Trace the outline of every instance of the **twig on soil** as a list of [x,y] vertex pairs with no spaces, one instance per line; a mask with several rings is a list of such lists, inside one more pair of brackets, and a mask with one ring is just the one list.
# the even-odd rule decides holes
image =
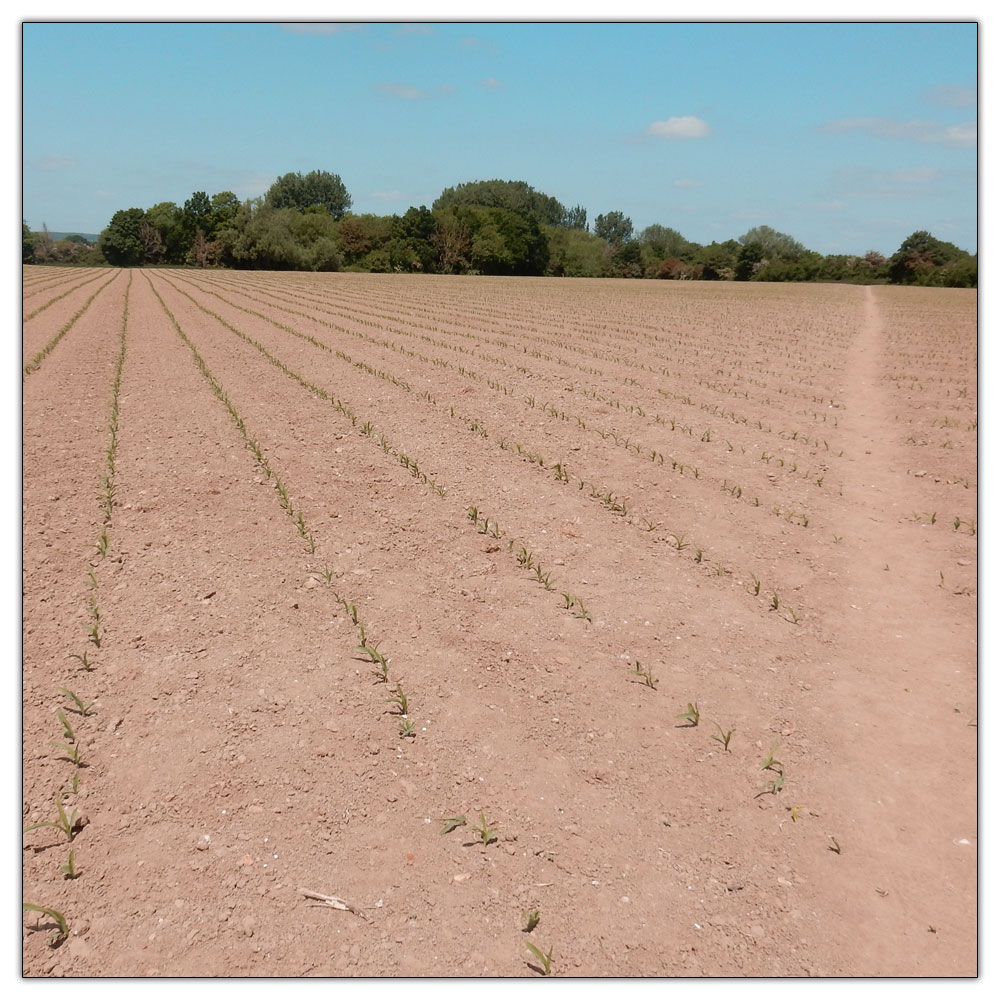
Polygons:
[[337,897],[316,892],[308,889],[300,888],[299,890],[305,897],[319,901],[308,905],[327,907],[351,912],[367,922],[370,920],[363,913],[352,905]]

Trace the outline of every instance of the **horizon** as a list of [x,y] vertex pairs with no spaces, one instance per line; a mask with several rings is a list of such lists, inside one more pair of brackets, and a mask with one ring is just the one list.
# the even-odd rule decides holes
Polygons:
[[[597,215],[621,210],[638,232],[652,224],[668,226],[699,245],[736,238],[753,227],[768,225],[822,254],[893,253],[910,233],[924,230],[971,253],[978,252],[978,23],[925,23],[608,23],[400,22],[29,23],[23,23],[23,216],[31,229],[98,235],[118,210],[186,200],[196,191],[232,191],[242,200],[261,196],[280,174],[324,169],[342,177],[358,214],[392,215],[433,202],[445,188],[477,180],[521,180],[568,207],[583,205],[591,227]],[[79,51],[102,51],[101,69],[80,80]]]

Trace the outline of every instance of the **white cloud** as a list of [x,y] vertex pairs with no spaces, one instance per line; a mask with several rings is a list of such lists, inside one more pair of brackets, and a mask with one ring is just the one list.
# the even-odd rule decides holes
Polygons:
[[948,171],[932,167],[907,167],[884,171],[858,166],[846,166],[834,171],[831,180],[833,194],[840,198],[876,198],[884,200],[914,199],[926,196],[931,190],[949,182],[955,183],[961,179],[962,171]]
[[76,165],[76,161],[68,157],[57,155],[51,155],[38,160],[36,163],[37,168],[44,171],[51,171],[69,168]]
[[645,134],[659,138],[674,139],[693,139],[704,138],[711,134],[711,128],[705,121],[693,116],[681,116],[679,117],[672,117],[664,121],[656,121],[650,124],[645,130]]
[[894,170],[875,175],[883,178],[887,181],[906,184],[913,184],[928,183],[940,177],[941,172],[938,168],[930,167],[911,167]]
[[700,187],[704,185],[704,181],[688,178],[678,178],[673,181],[673,186],[687,189]]
[[925,102],[948,107],[962,107],[975,106],[977,99],[976,88],[952,84],[943,84],[931,88],[922,95]]
[[819,127],[819,131],[833,133],[860,131],[875,136],[933,144],[961,147],[975,147],[977,140],[977,125],[975,121],[951,125],[946,125],[936,122],[919,120],[903,122],[891,119],[868,117],[834,120]]
[[480,86],[485,88],[492,89],[500,88],[504,86],[502,82],[492,77],[489,77],[479,82]]
[[419,100],[429,98],[431,94],[405,84],[383,82],[376,85],[377,91],[384,96],[406,100]]
[[114,200],[117,196],[112,193],[100,190],[94,192],[94,197],[101,200]]

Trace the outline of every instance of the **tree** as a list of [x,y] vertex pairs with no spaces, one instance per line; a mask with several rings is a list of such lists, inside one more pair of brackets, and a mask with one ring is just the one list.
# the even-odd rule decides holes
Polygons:
[[303,176],[299,173],[288,173],[278,178],[265,194],[265,203],[272,208],[291,208],[303,211],[313,206],[320,206],[335,220],[341,220],[351,206],[352,200],[339,176],[325,171],[315,170]]
[[157,228],[151,223],[147,216],[140,224],[137,231],[137,237],[141,245],[144,263],[155,263],[161,258],[164,248],[163,240]]
[[722,243],[715,242],[701,248],[696,254],[695,263],[702,265],[702,280],[731,280],[734,276],[740,250],[740,245],[734,240],[728,240]]
[[743,245],[739,252],[735,269],[734,278],[739,281],[748,281],[765,262],[765,248],[760,242],[748,242]]
[[28,226],[25,220],[22,220],[22,262],[26,264],[34,262],[34,235]]
[[606,240],[613,248],[619,248],[632,239],[633,235],[633,227],[632,220],[620,212],[615,211],[606,214],[598,215],[595,220],[594,227],[594,234]]
[[146,213],[137,207],[115,212],[107,228],[101,232],[98,241],[98,248],[106,260],[113,265],[123,267],[139,266],[143,261],[145,251],[139,235],[139,230],[145,220]]
[[573,229],[587,231],[588,227],[587,222],[587,211],[583,206],[578,205],[566,211],[561,226],[567,229]]
[[608,273],[608,245],[606,241],[582,229],[567,229],[562,227],[546,226],[543,230],[549,246],[549,262],[545,273],[556,277],[602,277]]
[[939,240],[926,231],[917,231],[905,239],[888,263],[888,275],[891,282],[899,284],[944,285],[967,287],[977,284],[977,265],[974,257],[953,244]]
[[503,181],[495,179],[465,183],[452,188],[445,189],[432,206],[435,211],[451,207],[478,206],[500,209],[511,212],[539,225],[545,224],[560,226],[564,225],[567,217],[566,209],[557,199],[539,192],[523,181]]
[[638,237],[640,244],[648,247],[661,259],[669,257],[684,259],[690,255],[692,251],[697,250],[697,246],[691,243],[677,230],[657,224],[653,224],[642,230]]
[[439,270],[446,274],[462,273],[468,266],[468,258],[471,246],[471,232],[465,221],[453,210],[436,210],[434,212],[436,224],[431,245],[436,249]]
[[757,244],[763,249],[763,259],[772,260],[776,258],[789,259],[795,259],[805,251],[805,247],[791,236],[781,233],[766,225],[753,228],[739,238],[739,243],[744,245]]

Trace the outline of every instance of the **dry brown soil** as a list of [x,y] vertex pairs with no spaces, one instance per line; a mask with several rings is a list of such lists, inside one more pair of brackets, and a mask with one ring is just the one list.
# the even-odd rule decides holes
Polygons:
[[[550,953],[554,976],[974,976],[977,971],[977,433],[975,292],[956,290],[657,282],[25,268],[23,350],[23,826],[58,822],[23,835],[23,900],[64,914],[68,939],[40,912],[23,917],[23,966],[26,976],[532,976],[542,971],[525,942]],[[344,900],[349,910],[320,905],[303,890]],[[444,834],[446,817],[468,822]]]

